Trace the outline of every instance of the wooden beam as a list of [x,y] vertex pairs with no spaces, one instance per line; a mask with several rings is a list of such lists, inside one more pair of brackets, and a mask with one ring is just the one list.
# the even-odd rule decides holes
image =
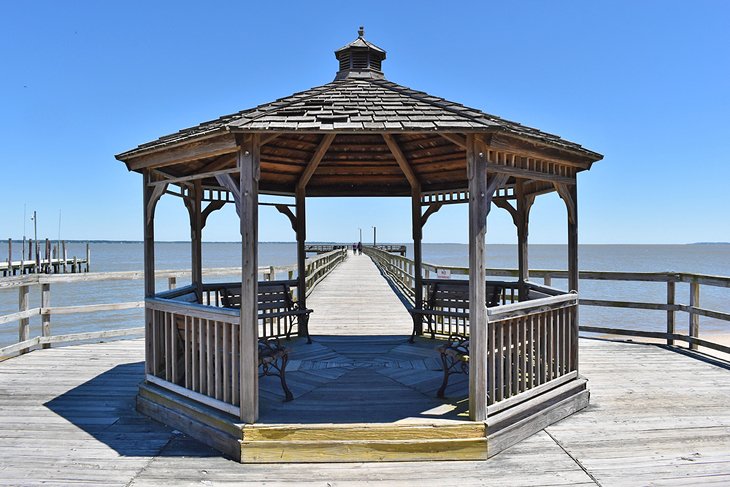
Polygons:
[[447,133],[439,132],[439,135],[456,145],[463,149],[466,149],[466,138],[462,135],[454,133]]
[[261,135],[261,140],[260,145],[262,146],[267,144],[275,139],[281,135],[280,133],[269,133],[271,134]]
[[546,181],[554,183],[560,183],[570,185],[575,184],[575,179],[567,176],[561,176],[509,166],[500,165],[492,163],[494,164],[490,164],[490,172],[505,174],[512,176],[540,181]]
[[412,188],[418,188],[420,194],[420,183],[416,175],[404,154],[403,153],[393,135],[385,133],[383,133],[382,136],[400,168],[403,172],[405,176]]
[[213,138],[209,138],[188,143],[174,147],[165,149],[160,149],[140,155],[134,155],[126,159],[122,159],[127,165],[130,170],[137,171],[144,169],[163,167],[221,155],[235,152],[238,148],[234,134],[225,134]]
[[[221,169],[207,172],[200,172],[193,175],[178,177],[176,177],[150,183],[153,185],[165,185],[173,183],[178,183],[194,181],[212,177],[216,177],[220,175],[230,174],[238,172],[238,168],[234,167],[234,168]],[[160,171],[157,171],[158,174],[165,174]]]
[[305,188],[310,180],[334,139],[337,134],[325,134],[322,139],[319,145],[316,149],[311,160],[309,162],[305,168],[297,184],[297,188]]
[[[522,156],[539,159],[582,169],[589,169],[593,161],[586,154],[579,155],[574,152],[538,144],[533,140],[529,140],[505,133],[498,134],[494,133],[490,141],[490,147],[496,150],[502,150],[516,153]],[[599,159],[603,157],[599,155]]]
[[297,218],[291,210],[288,205],[282,204],[274,204],[275,208],[282,214],[286,216],[289,220],[292,228],[297,233]]
[[488,319],[486,305],[485,242],[486,232],[486,218],[491,197],[487,191],[487,165],[486,152],[477,150],[477,143],[475,134],[468,134],[466,152],[469,189],[469,320],[470,340],[469,381],[469,413],[472,421],[485,421],[487,413],[486,391],[487,381],[487,335]]
[[259,135],[242,135],[238,156],[238,166],[240,170],[240,184],[238,192],[240,200],[240,223],[242,255],[240,326],[240,369],[240,406],[241,420],[246,423],[253,423],[258,419],[259,413],[258,380],[258,323],[257,300],[258,267],[257,262],[258,216],[258,188],[260,160]]

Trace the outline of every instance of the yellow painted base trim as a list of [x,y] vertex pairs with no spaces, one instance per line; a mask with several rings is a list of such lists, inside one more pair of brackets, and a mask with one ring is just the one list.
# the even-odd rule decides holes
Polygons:
[[306,462],[325,463],[350,462],[411,461],[485,460],[487,456],[487,438],[480,438],[440,440],[417,439],[413,440],[297,441],[267,441],[241,442],[241,463],[291,463]]

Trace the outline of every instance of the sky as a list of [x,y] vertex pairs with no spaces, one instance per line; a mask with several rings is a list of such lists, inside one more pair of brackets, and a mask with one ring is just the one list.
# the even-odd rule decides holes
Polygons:
[[[580,243],[681,243],[730,240],[730,205],[727,198],[730,170],[730,1],[578,1],[450,2],[364,1],[360,2],[81,2],[3,2],[0,26],[0,239],[33,234],[32,211],[38,211],[38,236],[57,238],[70,239],[140,240],[142,236],[141,176],[127,171],[114,155],[165,134],[331,81],[338,67],[332,51],[355,39],[358,26],[363,25],[367,39],[388,51],[382,69],[389,80],[556,134],[603,154],[606,158],[578,176]],[[341,241],[370,240],[375,225],[380,242],[407,242],[411,237],[408,199],[308,199],[308,241]],[[566,243],[566,213],[562,201],[553,194],[538,197],[530,216],[530,243]],[[424,242],[467,242],[467,206],[452,204],[430,218],[424,230]],[[155,237],[160,240],[189,240],[187,213],[179,199],[169,196],[159,201]],[[202,237],[209,241],[239,241],[236,211],[227,207],[211,216]],[[268,206],[260,210],[259,238],[263,241],[294,241],[294,235],[286,219]],[[488,243],[515,243],[514,225],[505,211],[494,207],[488,218]]]

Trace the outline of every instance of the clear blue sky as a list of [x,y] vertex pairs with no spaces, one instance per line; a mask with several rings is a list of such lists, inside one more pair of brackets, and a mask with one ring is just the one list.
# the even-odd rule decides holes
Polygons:
[[[681,243],[699,241],[730,241],[730,159],[730,1],[639,1],[409,2],[4,2],[0,21],[0,209],[0,238],[23,237],[23,207],[39,211],[39,234],[56,238],[60,208],[63,239],[141,239],[141,176],[128,172],[112,155],[178,129],[331,81],[337,69],[333,50],[355,38],[358,25],[365,25],[366,37],[389,52],[383,68],[388,79],[562,136],[604,154],[606,158],[579,178],[581,243]],[[308,240],[356,240],[359,226],[369,238],[371,226],[377,225],[379,240],[396,242],[410,239],[409,201],[402,199],[311,199],[308,208]],[[557,196],[539,197],[531,215],[531,243],[565,243],[565,209]],[[466,206],[446,208],[429,220],[424,241],[466,242]],[[170,196],[158,206],[157,237],[164,240],[188,239],[186,213],[180,201]],[[294,238],[287,221],[269,208],[261,210],[260,239],[268,241],[290,241]],[[232,208],[212,217],[204,234],[205,240],[238,240],[237,221]],[[488,242],[514,243],[514,228],[503,209],[490,213]],[[26,233],[33,234],[29,218]]]

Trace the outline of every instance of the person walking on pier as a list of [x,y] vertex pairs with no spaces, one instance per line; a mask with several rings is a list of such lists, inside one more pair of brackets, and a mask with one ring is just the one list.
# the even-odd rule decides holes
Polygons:
[[357,246],[358,254],[361,255],[362,253],[362,242],[358,242]]
[[352,246],[353,255],[356,255],[357,251],[357,243],[353,243]]

